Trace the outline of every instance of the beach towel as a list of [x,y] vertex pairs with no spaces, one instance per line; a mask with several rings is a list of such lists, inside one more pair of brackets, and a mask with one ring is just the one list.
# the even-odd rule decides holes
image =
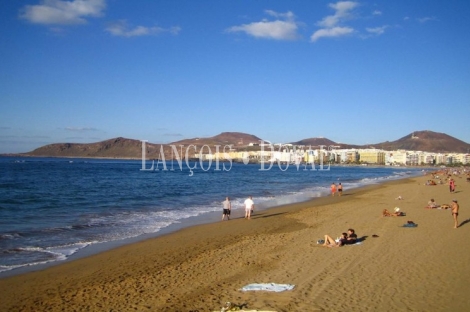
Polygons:
[[412,223],[407,223],[402,226],[404,227],[408,227],[413,228],[418,226],[418,224]]
[[362,243],[362,241],[358,241],[360,240],[357,241],[353,244],[346,244],[342,246],[350,246],[361,245]]
[[254,284],[249,284],[241,288],[242,291],[265,291],[280,292],[288,290],[291,290],[296,286],[291,284],[286,284],[266,283],[252,283]]

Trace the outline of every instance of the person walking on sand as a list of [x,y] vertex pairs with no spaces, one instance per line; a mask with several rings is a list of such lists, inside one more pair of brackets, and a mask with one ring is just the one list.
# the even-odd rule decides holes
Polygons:
[[452,200],[452,214],[454,221],[454,228],[458,228],[459,224],[458,223],[458,218],[459,206],[457,200],[453,199],[455,200]]
[[229,197],[226,197],[225,201],[223,203],[223,211],[222,222],[227,216],[227,220],[230,220],[231,208],[231,202]]
[[332,183],[330,187],[331,189],[331,194],[334,198],[336,191],[336,184],[334,183]]
[[254,207],[254,203],[252,199],[252,198],[251,194],[244,202],[245,210],[245,218],[247,219],[251,219],[251,214],[253,213]]
[[341,183],[341,181],[338,185],[337,189],[338,193],[338,194],[341,198],[342,194],[343,188]]

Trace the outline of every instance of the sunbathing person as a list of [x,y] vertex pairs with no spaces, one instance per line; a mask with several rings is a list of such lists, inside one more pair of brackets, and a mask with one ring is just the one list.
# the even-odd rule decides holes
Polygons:
[[330,236],[329,235],[325,235],[324,243],[323,246],[330,247],[339,247],[343,245],[342,242],[342,241],[347,239],[347,233],[342,233],[339,239],[337,240],[334,239]]
[[355,233],[354,229],[348,229],[348,235],[346,241],[342,243],[345,244],[355,244],[357,241],[357,235]]
[[451,206],[447,204],[444,204],[440,206],[440,208],[445,209],[450,209],[451,207]]
[[441,206],[437,204],[434,199],[430,199],[430,201],[429,201],[427,206],[424,208],[430,209],[434,209],[439,207]]
[[383,212],[383,217],[394,216],[404,216],[406,215],[402,212],[398,210],[394,210],[396,211],[392,213],[390,212],[386,209],[384,209]]
[[348,229],[348,233],[342,233],[339,239],[337,240],[332,239],[329,235],[325,235],[325,241],[323,245],[323,246],[332,247],[340,247],[346,245],[355,244],[357,241],[357,235],[356,235],[354,230],[352,229]]

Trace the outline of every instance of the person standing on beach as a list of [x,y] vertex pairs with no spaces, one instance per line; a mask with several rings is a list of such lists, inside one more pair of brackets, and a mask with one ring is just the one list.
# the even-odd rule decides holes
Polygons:
[[336,184],[334,183],[332,183],[330,187],[331,189],[331,194],[334,198],[336,191]]
[[338,192],[338,195],[341,197],[343,189],[341,182],[340,182],[337,188]]
[[226,197],[226,199],[223,203],[223,211],[222,222],[227,216],[227,220],[230,220],[231,208],[231,202],[229,197]]
[[455,190],[455,181],[451,178],[450,177],[449,184],[449,189],[452,194]]
[[245,208],[245,217],[246,219],[250,219],[254,209],[254,203],[252,199],[252,198],[251,194],[244,202]]
[[451,205],[453,220],[454,218],[454,228],[458,228],[458,216],[459,206],[457,200],[454,199],[452,202],[452,207]]

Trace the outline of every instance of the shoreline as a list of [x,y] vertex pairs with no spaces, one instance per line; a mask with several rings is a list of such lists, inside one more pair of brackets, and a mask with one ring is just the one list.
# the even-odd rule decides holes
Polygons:
[[[0,279],[33,272],[40,271],[66,263],[105,252],[131,244],[133,244],[150,239],[157,238],[161,236],[174,233],[186,228],[219,222],[221,217],[221,211],[208,212],[195,216],[179,220],[179,222],[171,224],[157,232],[144,234],[138,236],[112,241],[91,244],[81,249],[62,260],[54,260],[49,262],[37,264],[32,264],[9,270],[0,272]],[[323,198],[330,198],[328,189],[326,193],[319,196],[311,196],[295,194],[285,197],[275,197],[270,201],[257,204],[257,212],[274,209],[286,206],[290,206],[298,204],[308,204],[312,206],[317,202]],[[348,190],[360,190],[367,187],[409,178],[397,176],[392,178],[388,177],[373,183],[354,187]],[[244,211],[242,208],[238,207],[232,210],[232,216],[243,217]]]
[[[3,294],[3,306],[9,311],[111,310],[168,311],[216,311],[227,301],[239,304],[247,303],[249,308],[277,311],[375,311],[379,310],[456,311],[468,309],[470,305],[468,281],[470,274],[466,268],[470,253],[465,247],[470,227],[470,213],[465,209],[470,197],[470,184],[457,178],[457,192],[450,195],[446,186],[424,186],[425,176],[390,181],[345,191],[341,198],[328,196],[305,202],[281,206],[261,211],[250,220],[240,218],[189,227],[167,234],[52,267],[48,269],[0,279],[0,290]],[[366,238],[361,245],[336,248],[321,247],[315,243],[325,234],[334,236],[350,227],[356,228],[357,236]],[[441,204],[458,197],[461,208],[459,229],[452,229],[452,220],[449,211],[423,208],[432,195]],[[259,292],[240,292],[240,288],[247,284],[256,282],[295,284],[294,290],[281,293]],[[407,213],[407,217],[381,217],[382,208],[392,209],[397,206]],[[408,220],[412,220],[419,224],[418,228],[410,229],[400,227]],[[394,200],[399,194],[404,200]]]

